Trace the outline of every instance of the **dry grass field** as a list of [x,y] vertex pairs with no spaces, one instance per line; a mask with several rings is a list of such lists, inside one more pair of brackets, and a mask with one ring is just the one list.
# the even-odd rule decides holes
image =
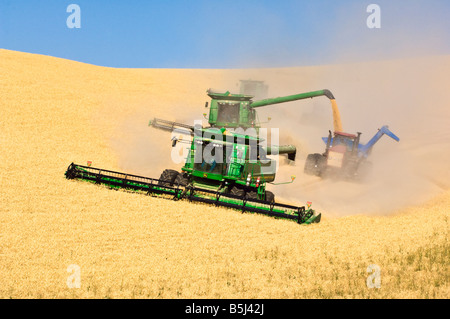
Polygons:
[[[450,76],[450,56],[342,65],[259,70],[119,69],[101,67],[40,55],[0,50],[0,298],[447,298],[450,294],[449,276],[450,140]],[[302,204],[309,199],[325,216],[320,224],[301,226],[296,223],[197,204],[173,201],[108,189],[83,182],[66,180],[63,173],[71,162],[82,164],[92,160],[92,166],[158,177],[163,168],[178,168],[182,165],[170,162],[170,134],[148,128],[148,122],[153,116],[187,123],[203,116],[207,88],[236,90],[239,79],[266,79],[270,96],[327,88],[337,96],[345,129],[350,132],[361,130],[366,142],[380,125],[387,124],[402,140],[397,144],[386,137],[374,149],[375,178],[369,185],[324,181],[302,175],[302,161],[309,151],[322,151],[321,137],[331,128],[329,119],[311,126],[299,124],[302,105],[306,110],[327,108],[327,99],[298,102],[299,107],[283,106],[261,110],[260,117],[272,115],[274,127],[281,122],[280,138],[299,147],[299,160],[295,166],[280,165],[280,181],[294,171],[297,177],[295,184],[274,188],[277,198]],[[366,280],[372,274],[366,270],[373,264],[380,266],[381,288],[368,288]],[[80,288],[68,288],[69,265],[79,265],[81,275]]]

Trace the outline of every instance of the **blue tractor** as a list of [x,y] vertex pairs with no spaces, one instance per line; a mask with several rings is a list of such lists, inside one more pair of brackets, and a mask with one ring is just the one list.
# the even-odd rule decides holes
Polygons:
[[321,153],[308,154],[303,171],[307,174],[323,177],[342,177],[348,179],[363,179],[371,169],[371,164],[367,159],[370,154],[373,147],[384,134],[399,142],[399,138],[389,130],[388,126],[385,125],[374,135],[370,141],[365,144],[360,144],[360,131],[356,135],[340,132],[335,132],[333,137],[330,130],[328,137],[322,138],[326,145],[325,153]]

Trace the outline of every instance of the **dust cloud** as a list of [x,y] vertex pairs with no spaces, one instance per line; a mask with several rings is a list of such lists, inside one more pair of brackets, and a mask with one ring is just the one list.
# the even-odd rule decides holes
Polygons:
[[[328,65],[270,69],[246,70],[248,78],[264,80],[269,87],[269,98],[329,88],[335,97],[340,111],[344,132],[351,133],[361,132],[361,143],[367,143],[382,125],[387,125],[400,139],[400,143],[384,135],[375,146],[369,159],[373,164],[372,175],[366,181],[358,183],[323,179],[303,174],[304,161],[309,153],[322,153],[326,148],[321,138],[328,135],[328,130],[334,130],[330,101],[324,97],[268,106],[258,109],[260,120],[273,119],[266,126],[280,128],[280,144],[293,144],[298,148],[296,163],[288,163],[280,157],[281,164],[276,182],[289,182],[291,174],[296,176],[294,183],[283,185],[268,185],[279,201],[302,202],[313,201],[315,207],[326,212],[328,216],[343,216],[357,214],[390,214],[405,207],[420,204],[450,187],[450,168],[448,159],[450,155],[450,56],[438,54],[449,50],[444,40],[448,31],[448,22],[443,16],[443,7],[435,2],[433,6],[416,3],[406,5],[401,14],[394,10],[395,5],[386,1],[383,6],[383,27],[378,30],[367,29],[361,19],[361,13],[365,11],[366,5],[358,3],[348,6],[335,16],[336,28],[332,31],[334,36],[330,41],[328,59],[333,62]],[[273,61],[258,61],[259,65],[270,66]],[[240,62],[244,64],[247,57],[243,56]],[[429,18],[434,17],[431,24]]]
[[[148,111],[140,110],[124,119],[116,129],[121,134],[116,134],[110,140],[110,144],[116,153],[120,154],[118,164],[122,170],[134,174],[156,178],[158,178],[164,169],[169,169],[180,170],[184,163],[178,163],[172,160],[172,152],[178,151],[180,154],[174,154],[173,158],[179,158],[183,155],[181,147],[173,148],[171,139],[174,135],[169,131],[163,131],[150,126],[148,121],[154,119],[149,117]],[[178,122],[193,125],[195,119],[189,116],[180,117]],[[181,137],[185,140],[191,139],[189,135],[175,134],[177,138]],[[167,120],[172,120],[173,116],[168,116]],[[185,148],[190,145],[186,145],[180,146]]]
[[[322,97],[262,107],[257,110],[262,127],[280,128],[280,144],[294,144],[297,148],[297,160],[289,163],[281,158],[276,183],[291,181],[291,174],[296,176],[294,183],[282,185],[267,185],[276,195],[277,201],[303,204],[307,201],[312,201],[315,208],[322,211],[328,216],[344,216],[356,214],[389,214],[407,206],[418,205],[450,187],[450,174],[448,162],[450,146],[450,109],[448,104],[450,100],[450,58],[446,56],[431,56],[419,58],[289,68],[233,70],[211,70],[216,82],[214,87],[237,92],[236,83],[241,79],[263,80],[269,87],[269,97],[274,97],[324,89],[329,89],[335,96],[341,116],[344,131],[350,133],[362,132],[361,143],[367,143],[382,125],[387,125],[400,139],[400,143],[384,135],[375,146],[369,159],[373,164],[372,176],[364,182],[357,182],[329,180],[304,174],[303,169],[307,153],[323,153],[325,146],[322,140],[333,127],[331,104],[327,97]],[[157,178],[164,168],[180,169],[184,165],[171,162],[171,133],[148,127],[148,122],[156,111],[143,107],[123,118],[117,128],[118,134],[110,140],[112,148],[119,156],[119,165],[124,171]],[[201,92],[189,97],[189,89],[184,97],[197,103],[170,105],[161,102],[158,111],[162,118],[189,124],[201,118],[207,124],[201,113],[209,111],[203,107],[207,100],[206,87]],[[212,78],[209,73],[192,74],[205,84]]]
[[[314,103],[313,100],[293,102],[273,112],[271,125],[280,127],[280,135],[286,134],[286,142],[295,141],[300,148],[297,163],[280,166],[278,180],[288,180],[290,175],[296,175],[298,179],[292,184],[271,187],[279,198],[291,201],[313,201],[316,208],[325,210],[330,215],[341,216],[355,214],[388,214],[406,206],[419,204],[448,189],[450,172],[447,158],[450,154],[450,109],[448,104],[450,100],[449,84],[450,59],[446,55],[413,59],[358,63],[318,67],[315,76],[311,77],[316,85],[316,89],[329,88],[335,96],[341,113],[344,131],[351,133],[362,132],[361,141],[364,145],[382,125],[387,125],[400,139],[399,143],[384,135],[375,146],[369,159],[373,164],[372,174],[366,181],[357,183],[348,181],[324,180],[318,177],[303,174],[304,161],[308,153],[322,153],[326,147],[320,138],[327,136],[328,130],[332,130],[331,106],[325,107],[330,102],[325,98],[318,98]],[[320,122],[310,118],[315,114]],[[305,121],[305,114],[311,121]],[[303,112],[303,107],[309,110]]]

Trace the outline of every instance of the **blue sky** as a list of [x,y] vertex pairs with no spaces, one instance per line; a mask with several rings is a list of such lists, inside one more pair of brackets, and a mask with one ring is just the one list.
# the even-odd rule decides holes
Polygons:
[[[207,0],[149,0],[145,1],[135,0],[69,0],[0,0],[0,48],[55,56],[102,66],[138,68],[227,68],[299,66],[407,57],[421,55],[450,54],[450,0],[315,0]],[[368,29],[366,22],[368,15],[367,6],[372,3],[378,4],[381,9],[381,29]],[[66,10],[71,3],[79,5],[81,12],[81,28],[68,29],[66,21],[70,14]]]

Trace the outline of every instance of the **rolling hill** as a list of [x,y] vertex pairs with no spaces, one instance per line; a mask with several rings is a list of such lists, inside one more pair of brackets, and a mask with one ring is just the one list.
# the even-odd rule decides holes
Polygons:
[[[0,230],[0,298],[448,298],[450,291],[448,270],[450,186],[448,158],[450,150],[449,114],[450,56],[443,56],[337,65],[272,69],[225,70],[215,69],[114,69],[51,57],[1,49],[0,54],[0,181],[1,185]],[[261,110],[260,117],[271,116],[270,127],[280,128],[280,142],[295,143],[299,149],[298,164],[280,164],[280,182],[292,174],[297,176],[296,183],[274,189],[278,199],[300,203],[311,200],[324,217],[320,224],[301,226],[295,223],[231,210],[116,191],[82,182],[65,180],[64,173],[71,161],[82,164],[92,160],[93,166],[156,177],[166,168],[180,169],[180,164],[170,162],[170,134],[148,128],[148,120],[157,117],[188,123],[202,118],[207,88],[236,90],[239,79],[263,79],[269,84],[269,96],[275,96],[328,88],[334,93],[340,106],[344,127],[349,132],[361,131],[367,139],[386,123],[401,139],[400,144],[384,138],[374,149],[375,178],[366,185],[321,180],[303,175],[302,164],[307,152],[321,152],[324,146],[320,139],[327,134],[331,122],[327,99],[291,103]],[[367,288],[368,266],[376,264],[381,270],[381,288]],[[79,265],[82,287],[70,289],[67,284],[69,265]]]

